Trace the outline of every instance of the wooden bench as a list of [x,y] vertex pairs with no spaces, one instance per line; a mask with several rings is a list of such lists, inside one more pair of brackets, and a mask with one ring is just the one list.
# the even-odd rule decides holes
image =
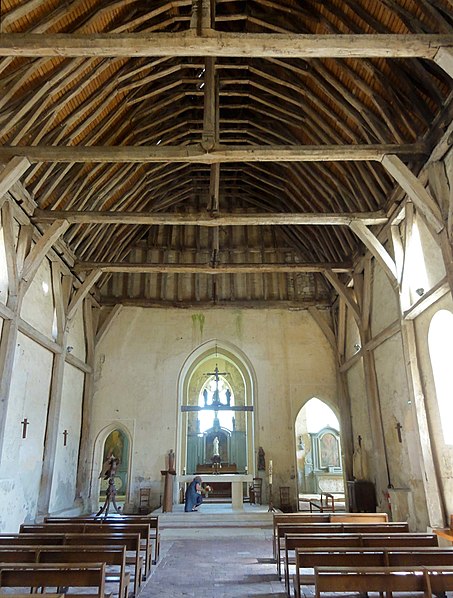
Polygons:
[[132,566],[134,589],[134,595],[137,596],[139,592],[142,578],[141,572],[144,567],[144,561],[141,556],[140,535],[136,534],[115,532],[109,532],[101,534],[99,533],[89,534],[72,533],[12,534],[0,534],[0,546],[43,545],[61,546],[66,545],[75,546],[86,545],[104,547],[124,546],[127,552],[132,553],[130,557],[126,557],[126,564]]
[[[387,548],[396,547],[400,548],[413,547],[421,548],[428,547],[438,547],[437,538],[434,534],[415,533],[389,534],[384,533],[368,534],[353,533],[328,535],[318,534],[290,534],[285,534],[285,555],[283,563],[284,567],[284,572],[285,588],[289,591],[289,567],[296,562],[296,551],[303,548],[312,549],[351,548],[368,547]],[[294,558],[291,557],[290,553],[294,553]]]
[[384,523],[388,522],[388,517],[386,513],[345,513],[337,514],[333,513],[329,514],[319,513],[275,513],[273,517],[273,550],[274,558],[277,559],[277,542],[276,527],[278,523],[330,523],[338,522],[353,523]]
[[296,598],[300,598],[302,585],[315,585],[315,575],[301,574],[301,570],[312,569],[316,567],[328,567],[332,568],[349,567],[353,562],[355,567],[395,567],[420,566],[453,566],[453,549],[436,547],[426,548],[416,548],[410,551],[403,548],[356,548],[296,549],[296,569],[294,579],[294,594]]
[[7,547],[0,545],[0,562],[5,563],[69,563],[73,564],[81,562],[86,563],[105,563],[106,565],[118,567],[118,573],[106,571],[105,581],[119,584],[118,598],[128,598],[129,592],[130,574],[126,569],[126,550],[125,546],[112,547],[102,546],[95,547],[91,546],[68,546],[16,545]]
[[404,522],[376,523],[336,523],[277,523],[276,529],[277,547],[277,570],[281,580],[281,554],[285,549],[284,534],[295,533],[299,534],[316,533],[332,534],[345,533],[405,533],[409,531],[408,523]]
[[86,598],[105,598],[105,567],[104,563],[90,564],[79,563],[75,565],[64,563],[60,564],[26,563],[0,563],[0,588],[22,588],[26,587],[33,588],[61,587],[70,588],[96,588],[96,594],[73,594],[71,595]]
[[70,522],[63,523],[25,524],[20,525],[19,533],[25,534],[44,533],[100,533],[111,532],[134,533],[140,534],[141,540],[141,549],[145,556],[145,563],[144,574],[145,580],[148,576],[151,568],[152,558],[152,546],[150,536],[150,525],[142,523],[119,523],[119,524],[107,522],[103,523],[94,523],[78,522],[72,519]]
[[113,514],[106,517],[102,516],[83,516],[74,518],[56,517],[49,516],[44,519],[45,523],[68,523],[73,522],[118,524],[123,523],[142,523],[150,525],[150,538],[154,543],[154,551],[152,563],[157,564],[160,553],[160,541],[159,520],[159,516],[141,515],[123,515]]
[[378,592],[383,594],[387,597],[393,596],[393,592],[407,593],[422,592],[426,598],[430,598],[434,595],[453,590],[453,567],[427,567],[417,566],[412,567],[344,568],[333,568],[323,567],[315,568],[315,597],[319,598],[323,592]]

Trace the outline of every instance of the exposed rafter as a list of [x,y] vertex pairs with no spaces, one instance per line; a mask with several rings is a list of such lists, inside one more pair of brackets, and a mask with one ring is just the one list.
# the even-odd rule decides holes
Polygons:
[[146,263],[125,263],[103,262],[79,262],[75,268],[78,272],[93,270],[104,272],[150,273],[166,273],[175,274],[194,273],[215,275],[224,274],[271,273],[284,272],[288,273],[309,272],[323,272],[327,270],[335,272],[348,272],[352,269],[352,264],[318,263],[305,264],[299,263],[289,263],[287,264],[275,263],[228,264],[220,263],[214,267],[210,264],[169,264],[162,263],[158,264]]

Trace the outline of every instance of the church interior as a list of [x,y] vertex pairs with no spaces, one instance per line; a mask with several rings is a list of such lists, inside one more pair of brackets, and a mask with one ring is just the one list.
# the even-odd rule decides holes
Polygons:
[[182,507],[187,482],[199,474],[214,488],[205,501],[250,505],[257,491],[263,504],[295,513],[326,492],[338,498],[346,511],[377,511],[419,533],[449,526],[453,511],[453,401],[451,377],[453,358],[453,8],[451,0],[324,0],[0,0],[0,534],[15,534],[22,524],[40,524],[48,517],[79,517],[97,512],[108,495],[109,476],[99,474],[114,457],[116,500],[125,515]]

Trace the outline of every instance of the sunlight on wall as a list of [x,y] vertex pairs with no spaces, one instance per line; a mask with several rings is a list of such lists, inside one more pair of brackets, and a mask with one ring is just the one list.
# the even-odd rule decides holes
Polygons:
[[312,398],[305,406],[306,410],[307,432],[315,433],[326,427],[331,427],[337,430],[340,430],[338,420],[331,408],[327,406],[324,402],[316,398]]
[[4,302],[6,302],[6,291],[8,287],[7,265],[6,258],[4,243],[4,238],[3,229],[0,225],[0,291],[5,291],[5,296],[3,299]]
[[433,317],[430,324],[428,336],[428,342],[440,416],[445,444],[453,445],[453,429],[452,425],[453,417],[453,398],[451,390],[450,373],[452,365],[453,345],[453,313],[447,310],[440,310]]
[[418,227],[416,222],[414,222],[411,239],[408,258],[407,257],[408,277],[409,285],[411,297],[411,301],[415,302],[419,299],[421,295],[429,289],[429,284],[423,248]]

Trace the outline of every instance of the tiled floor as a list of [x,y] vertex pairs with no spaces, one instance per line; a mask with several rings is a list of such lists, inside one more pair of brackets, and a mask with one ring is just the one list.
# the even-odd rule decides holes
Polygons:
[[243,513],[233,512],[230,505],[214,505],[204,504],[198,513],[183,513],[178,506],[175,513],[162,515],[160,521],[162,529],[161,558],[141,593],[139,598],[145,598],[157,596],[164,598],[176,598],[188,596],[203,598],[243,597],[252,596],[260,597],[285,596],[283,584],[278,580],[275,564],[272,559],[272,516],[265,507],[247,505]]

